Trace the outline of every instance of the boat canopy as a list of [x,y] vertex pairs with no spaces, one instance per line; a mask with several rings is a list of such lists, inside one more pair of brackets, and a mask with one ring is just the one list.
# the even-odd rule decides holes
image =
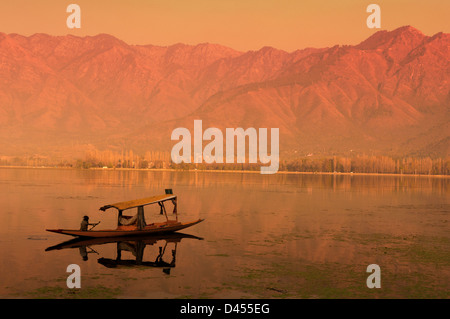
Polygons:
[[152,204],[159,203],[169,200],[176,200],[176,195],[170,194],[164,194],[166,195],[161,195],[140,199],[130,201],[115,203],[116,204],[106,205],[101,207],[100,210],[104,211],[110,208],[115,208],[121,211],[133,208],[138,207],[144,206]]

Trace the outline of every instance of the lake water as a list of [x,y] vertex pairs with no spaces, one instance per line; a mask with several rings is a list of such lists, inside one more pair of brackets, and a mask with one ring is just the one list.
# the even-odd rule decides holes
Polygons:
[[[98,170],[30,169],[1,168],[0,173],[1,208],[0,241],[0,297],[5,298],[449,298],[450,284],[450,234],[449,230],[450,198],[450,179],[421,177],[285,174],[267,175],[239,173]],[[164,188],[171,188],[178,197],[179,221],[187,221],[205,218],[204,222],[182,231],[186,236],[154,238],[105,243],[88,243],[80,247],[45,250],[72,238],[64,235],[46,232],[47,228],[78,228],[83,215],[89,215],[91,223],[101,220],[98,229],[116,227],[116,210],[98,211],[102,205],[165,193]],[[69,264],[78,264],[81,270],[81,289],[68,289],[66,283]],[[381,271],[381,288],[369,289],[366,284],[369,264],[378,264]],[[158,207],[146,210],[147,222],[161,218]],[[144,247],[143,263],[136,262],[136,256],[130,250]],[[120,247],[122,264],[115,262]]]

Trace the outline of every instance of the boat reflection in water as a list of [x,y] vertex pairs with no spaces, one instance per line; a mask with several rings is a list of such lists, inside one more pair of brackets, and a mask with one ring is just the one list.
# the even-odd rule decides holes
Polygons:
[[[102,257],[98,259],[98,263],[108,268],[121,268],[144,267],[150,267],[163,268],[164,274],[170,274],[170,269],[175,267],[176,254],[178,243],[183,239],[192,239],[203,240],[203,238],[181,233],[173,233],[169,234],[156,236],[136,236],[124,237],[102,238],[78,238],[67,241],[54,246],[48,247],[45,251],[59,250],[64,249],[74,249],[78,248],[81,256],[83,260],[88,260],[88,254],[92,253],[100,255],[92,246],[97,246],[111,244],[116,244],[117,253],[115,259],[107,258]],[[147,246],[153,246],[154,244],[159,250],[157,257],[154,261],[144,261],[144,251]],[[131,252],[135,259],[122,259],[122,252],[126,251]],[[172,247],[171,254],[166,251],[168,247]],[[165,261],[163,258],[169,259],[170,262]]]

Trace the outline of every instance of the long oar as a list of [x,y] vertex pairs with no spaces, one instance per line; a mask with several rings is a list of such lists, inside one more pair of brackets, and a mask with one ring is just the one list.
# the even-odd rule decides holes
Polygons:
[[89,230],[92,230],[94,228],[99,224],[100,224],[100,220],[98,223],[92,226]]
[[91,251],[89,252],[97,253],[95,254],[99,255],[99,253],[89,246],[87,246]]

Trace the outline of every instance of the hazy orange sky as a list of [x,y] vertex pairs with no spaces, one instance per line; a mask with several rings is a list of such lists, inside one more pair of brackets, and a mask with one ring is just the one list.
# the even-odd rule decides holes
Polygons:
[[[450,10],[450,0],[430,0],[426,1],[410,0],[364,1],[356,0],[198,0],[72,0],[17,0],[0,2],[0,32],[27,35],[42,33],[57,35],[73,34],[81,36],[108,33],[130,44],[143,44],[166,45],[177,43],[197,44],[207,42],[221,44],[239,50],[256,50],[264,46],[270,46],[290,51],[307,47],[323,47],[339,44],[357,44],[380,29],[369,29],[366,25],[366,20],[369,15],[366,11],[367,6],[373,2],[381,6],[381,29],[391,30],[404,25],[411,25],[429,36],[441,31],[449,33],[450,23],[448,17]],[[67,6],[72,3],[78,4],[81,8],[81,29],[72,30],[67,28],[66,20],[69,15],[66,11]]]

